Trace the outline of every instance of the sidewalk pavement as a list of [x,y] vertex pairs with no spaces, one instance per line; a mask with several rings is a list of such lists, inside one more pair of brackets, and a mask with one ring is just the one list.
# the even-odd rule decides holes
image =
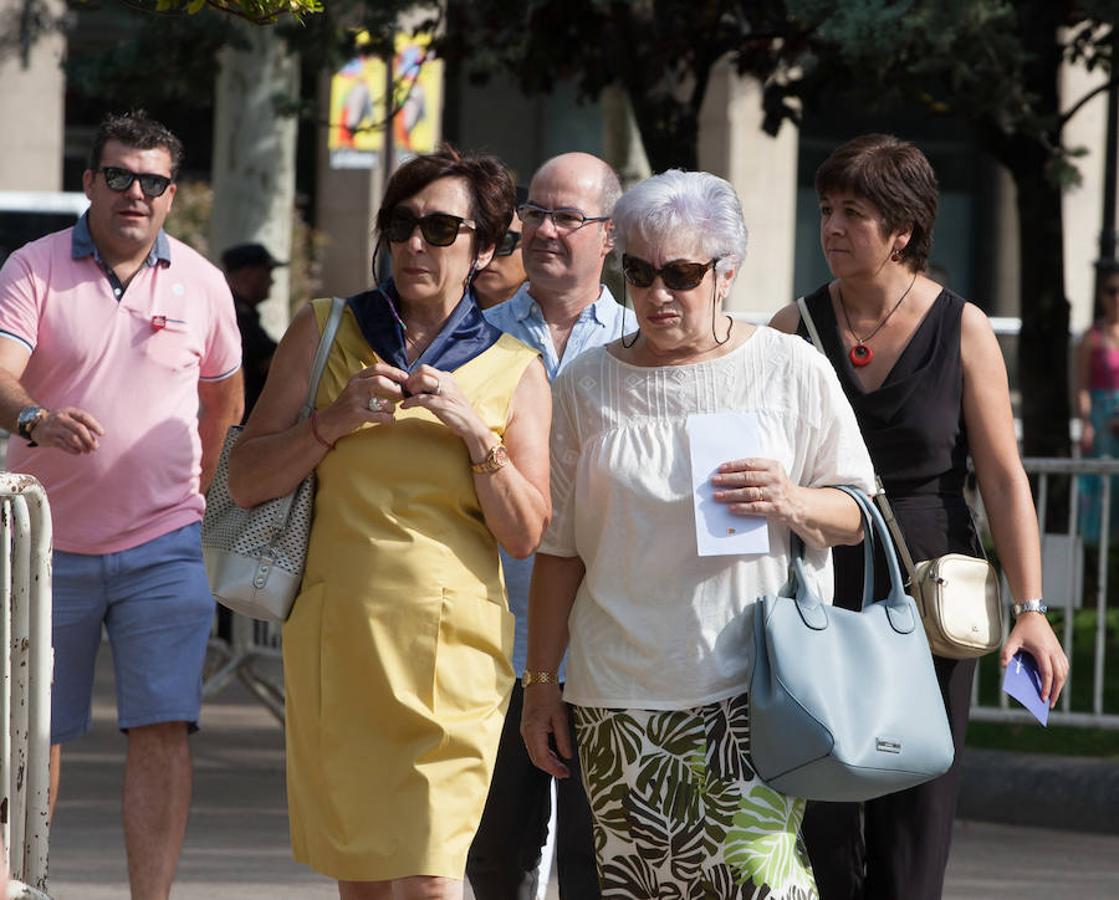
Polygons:
[[[1064,896],[1099,898],[1119,896],[1119,789],[1119,765],[1090,760],[1071,760],[972,750],[966,756],[960,816],[1012,823],[995,825],[977,821],[957,821],[945,895],[950,900],[1038,900]],[[195,765],[194,802],[173,898],[179,900],[242,898],[249,900],[332,900],[338,896],[334,883],[290,860],[283,772],[283,736],[278,722],[236,681],[203,709],[202,731],[191,739]],[[107,647],[103,647],[96,682],[93,731],[65,751],[59,804],[51,838],[50,891],[54,900],[128,900],[127,879],[119,806],[125,740],[116,730],[111,664]],[[554,881],[547,900],[559,900]]]

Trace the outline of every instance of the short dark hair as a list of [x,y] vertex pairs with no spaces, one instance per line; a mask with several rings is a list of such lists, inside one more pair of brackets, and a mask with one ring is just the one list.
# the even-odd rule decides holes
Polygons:
[[183,145],[177,136],[159,122],[149,117],[144,110],[135,110],[127,113],[107,115],[98,126],[90,152],[89,169],[95,171],[100,167],[103,150],[106,143],[113,140],[132,148],[145,150],[157,148],[165,149],[171,158],[171,180],[176,181],[185,155]]
[[399,168],[389,179],[376,220],[377,236],[383,235],[391,215],[397,206],[438,179],[449,177],[463,178],[467,183],[472,205],[470,214],[475,224],[473,236],[475,254],[484,248],[496,245],[503,237],[512,219],[516,195],[513,178],[507,167],[496,156],[479,154],[462,154],[450,145],[444,145],[439,151],[414,157]]
[[815,186],[818,195],[840,191],[850,192],[871,202],[883,216],[883,237],[908,227],[912,230],[910,240],[901,252],[902,261],[913,271],[924,270],[932,247],[932,230],[938,207],[938,183],[931,165],[925,155],[913,144],[885,134],[867,134],[853,139],[836,148],[816,171]]

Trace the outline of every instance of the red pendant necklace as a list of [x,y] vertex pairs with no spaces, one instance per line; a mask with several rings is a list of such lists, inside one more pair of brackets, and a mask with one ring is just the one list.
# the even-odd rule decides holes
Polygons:
[[893,306],[871,332],[864,339],[855,333],[852,327],[841,289],[837,282],[836,286],[838,296],[848,331],[856,342],[849,352],[849,359],[853,366],[861,368],[871,363],[874,357],[873,351],[867,344],[885,325],[907,296],[916,281],[916,272],[909,285]]

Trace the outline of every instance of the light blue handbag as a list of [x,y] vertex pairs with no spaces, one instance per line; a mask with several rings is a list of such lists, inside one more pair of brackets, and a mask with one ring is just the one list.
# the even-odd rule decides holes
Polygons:
[[[808,585],[799,537],[792,536],[790,581],[777,596],[762,597],[755,606],[755,656],[749,693],[751,754],[757,775],[770,786],[788,795],[823,801],[862,801],[917,785],[946,772],[954,758],[953,743],[927,640],[914,600],[906,595],[887,527],[878,509],[858,489],[843,487],[858,503],[862,512],[865,538],[863,603],[861,613],[823,604]],[[876,538],[884,544],[891,586],[888,598],[873,603],[873,545]]]

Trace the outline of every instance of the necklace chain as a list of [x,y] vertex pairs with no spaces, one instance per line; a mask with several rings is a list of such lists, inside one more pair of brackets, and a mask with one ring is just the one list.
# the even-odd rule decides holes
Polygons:
[[841,288],[837,282],[836,286],[838,296],[848,331],[855,339],[858,345],[865,345],[882,329],[910,292],[918,275],[914,273],[910,283],[899,298],[887,313],[869,334],[864,338],[860,337],[854,330],[851,324],[847,308],[843,297]]

